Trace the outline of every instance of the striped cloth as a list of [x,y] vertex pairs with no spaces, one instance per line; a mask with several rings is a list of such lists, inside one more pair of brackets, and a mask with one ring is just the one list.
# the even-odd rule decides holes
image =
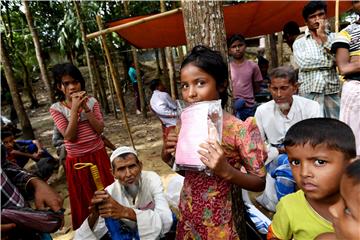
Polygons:
[[312,37],[309,30],[307,28],[303,37],[299,38],[295,41],[293,46],[295,62],[299,67],[299,81],[300,85],[299,92],[301,96],[308,93],[315,93],[332,94],[340,92],[340,84],[338,76],[336,72],[334,58],[330,53],[331,42],[332,42],[335,36],[333,33],[328,33],[328,40],[324,45],[319,45]]
[[[74,157],[78,157],[90,152],[98,150],[104,147],[104,144],[101,138],[101,136],[96,133],[89,123],[84,112],[78,112],[78,117],[77,138],[75,142],[70,142],[69,140],[65,140],[65,145],[68,156]],[[65,132],[69,122],[71,109],[69,108],[61,102],[57,102],[50,107],[50,113],[54,121],[56,126],[60,132]],[[94,97],[89,97],[87,104],[90,109],[94,114],[96,119],[102,122],[103,120],[99,104]]]

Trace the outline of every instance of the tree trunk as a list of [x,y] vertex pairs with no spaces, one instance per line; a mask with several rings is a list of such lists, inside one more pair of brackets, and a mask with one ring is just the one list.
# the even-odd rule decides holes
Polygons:
[[48,94],[48,97],[51,103],[55,102],[54,91],[52,90],[50,80],[49,80],[46,68],[44,61],[42,57],[42,52],[38,35],[33,23],[33,20],[31,12],[29,8],[29,2],[26,0],[22,0],[24,7],[25,14],[32,37],[34,44],[36,55],[40,70],[41,74],[41,77],[43,81]]
[[[14,40],[12,28],[11,17],[9,11],[8,4],[5,4],[7,23],[8,24],[4,24],[5,28],[4,29],[6,34],[5,35],[9,34],[10,38],[9,44],[14,51],[14,52],[20,63],[23,68],[23,83],[24,89],[23,87],[23,92],[31,102],[31,108],[37,108],[39,105],[37,100],[33,92],[32,86],[30,81],[29,80],[29,72],[27,67],[23,59],[19,53],[16,49],[14,45]],[[1,15],[2,16],[2,20],[6,19]]]
[[[221,53],[225,61],[228,59],[227,52],[226,37],[222,4],[220,1],[192,1],[182,0],[183,16],[188,48],[191,52],[192,48],[198,45],[205,45]],[[244,206],[241,193],[241,188],[234,184],[233,184],[231,189],[232,195],[232,212],[234,223],[240,239],[247,239],[244,211]],[[228,85],[231,86],[231,81]],[[231,99],[228,103],[231,103]]]
[[222,3],[219,1],[190,1],[182,0],[183,12],[184,25],[185,29],[188,48],[191,50],[194,47],[198,45],[204,45],[221,52],[221,53],[226,61],[227,57],[227,53],[226,36],[223,13]]
[[5,45],[5,40],[4,42],[3,35],[5,34],[1,34],[1,62],[4,69],[5,75],[10,91],[14,107],[19,119],[20,124],[22,129],[24,138],[27,139],[35,139],[34,133],[29,119],[25,111],[21,98],[17,89],[16,83],[11,65]]
[[160,78],[161,73],[160,64],[159,53],[159,49],[157,48],[158,49],[154,49],[156,61],[156,78]]
[[81,11],[80,2],[75,0],[73,0],[76,12],[76,13],[79,23],[81,33],[82,41],[86,57],[87,67],[88,65],[88,70],[90,78],[90,82],[92,90],[92,93],[95,98],[97,97],[97,89],[95,88],[95,84],[93,75],[91,67],[91,62],[89,52],[87,46],[86,37],[86,33],[85,29],[81,16]]
[[165,48],[161,48],[160,50],[160,54],[161,64],[163,68],[162,70],[163,82],[164,83],[165,83],[166,88],[169,89],[170,89],[169,74],[167,65],[166,60]]

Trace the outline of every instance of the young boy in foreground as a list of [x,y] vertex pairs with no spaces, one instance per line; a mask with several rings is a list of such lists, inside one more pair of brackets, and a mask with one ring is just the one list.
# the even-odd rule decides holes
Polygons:
[[329,207],[339,201],[340,197],[339,189],[341,177],[350,160],[356,157],[355,142],[355,138],[353,133],[349,126],[344,123],[334,119],[324,118],[314,118],[301,121],[292,126],[288,131],[285,137],[284,145],[289,157],[289,161],[295,181],[300,189],[296,193],[290,194],[282,198],[276,207],[276,211],[272,223],[269,228],[268,239],[293,239],[302,240],[313,239],[321,233],[330,232],[334,232],[332,225],[334,219],[329,210]]

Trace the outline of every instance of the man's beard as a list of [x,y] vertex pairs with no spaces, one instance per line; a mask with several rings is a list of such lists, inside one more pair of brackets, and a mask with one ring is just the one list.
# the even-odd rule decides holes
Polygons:
[[291,106],[289,103],[277,103],[278,108],[279,106],[280,111],[282,111],[282,112],[290,110]]
[[133,198],[135,198],[137,195],[139,191],[140,186],[139,181],[138,179],[136,182],[132,184],[128,184],[125,186],[124,187],[126,193],[128,194]]

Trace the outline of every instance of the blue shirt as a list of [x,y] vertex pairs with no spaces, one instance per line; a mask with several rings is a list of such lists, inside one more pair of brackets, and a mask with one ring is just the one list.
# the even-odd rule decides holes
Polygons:
[[134,67],[130,67],[128,71],[128,74],[132,83],[133,84],[137,83],[136,72],[136,71]]

